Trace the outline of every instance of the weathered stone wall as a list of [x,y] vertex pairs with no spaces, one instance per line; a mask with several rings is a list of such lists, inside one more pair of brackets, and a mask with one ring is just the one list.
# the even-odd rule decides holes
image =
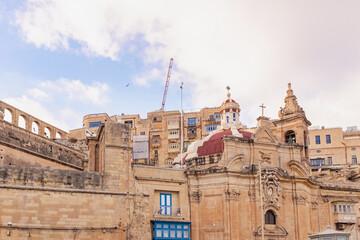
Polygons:
[[[68,170],[62,170],[4,165],[0,165],[0,239],[11,237],[13,239],[139,239],[151,239],[148,202],[148,195],[140,193],[121,192],[115,189],[109,191],[104,184],[104,173],[98,173]],[[7,225],[11,221],[11,226]]]
[[35,187],[59,188],[74,189],[100,190],[104,189],[103,177],[103,173],[96,173],[79,171],[67,170],[51,169],[31,167],[25,167],[4,165],[0,165],[0,184],[7,185],[11,186],[16,185]]
[[[43,161],[50,161],[58,164],[67,166],[81,170],[83,169],[83,162],[85,159],[85,154],[81,152],[54,141],[13,125],[4,121],[0,121],[0,147],[4,146],[12,150],[3,153],[3,159],[0,159],[1,163],[6,164],[21,165],[22,161],[19,155],[24,154],[23,162],[26,162],[26,158],[29,158],[29,155],[35,156],[43,159]],[[31,165],[28,161],[27,165]],[[54,165],[50,166],[54,168]]]

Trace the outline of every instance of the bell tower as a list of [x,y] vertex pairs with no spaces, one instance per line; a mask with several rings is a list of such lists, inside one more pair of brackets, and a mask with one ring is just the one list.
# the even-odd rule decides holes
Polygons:
[[279,119],[272,122],[276,127],[274,132],[279,140],[281,142],[289,144],[297,144],[302,146],[302,158],[309,161],[309,152],[308,147],[309,143],[308,138],[308,127],[311,126],[311,122],[307,119],[304,111],[299,105],[291,87],[291,83],[288,83],[288,87],[287,94],[284,100],[285,104],[284,108],[281,107],[279,113]]

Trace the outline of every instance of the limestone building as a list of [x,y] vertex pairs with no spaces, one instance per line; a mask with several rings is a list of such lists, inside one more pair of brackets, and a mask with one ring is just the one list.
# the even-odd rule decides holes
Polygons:
[[[109,117],[107,113],[92,114],[86,115],[83,119],[83,128],[70,130],[70,138],[81,139],[85,139],[87,135],[95,134],[101,123],[110,122],[118,122],[128,124],[131,130],[131,137],[132,145],[136,153],[133,157],[135,162],[140,163],[149,164],[157,166],[171,166],[174,158],[178,155],[181,149],[181,131],[183,131],[183,147],[185,151],[188,145],[195,140],[198,140],[206,136],[220,125],[220,117],[219,108],[204,108],[197,112],[188,112],[183,114],[183,127],[181,130],[181,115],[179,111],[167,111],[159,110],[148,113],[146,119],[141,119],[139,115],[116,115]],[[146,153],[144,153],[145,149],[145,141],[148,147]]]
[[[285,99],[285,106],[280,110],[278,119],[270,119],[264,116],[259,116],[257,127],[253,130],[246,129],[239,121],[241,112],[239,104],[232,99],[230,93],[220,107],[187,115],[184,120],[196,119],[196,140],[191,143],[182,155],[174,151],[174,163],[163,166],[155,166],[148,162],[136,163],[144,160],[142,145],[149,138],[149,159],[152,158],[152,141],[156,132],[161,143],[172,143],[169,132],[179,129],[175,120],[180,121],[178,112],[150,112],[147,119],[140,119],[139,115],[110,117],[106,114],[89,115],[84,117],[84,128],[71,131],[68,138],[52,138],[40,131],[36,133],[8,121],[7,116],[9,105],[2,103],[0,110],[0,239],[132,239],[192,239],[221,240],[250,239],[303,240],[322,232],[329,225],[331,229],[343,232],[351,240],[359,239],[360,173],[358,169],[316,174],[311,171],[308,143],[310,124],[289,83]],[[216,130],[209,133],[202,132],[207,119],[216,120]],[[12,112],[20,112],[31,119],[36,119],[13,107]],[[62,130],[54,128],[52,137]],[[44,122],[41,126],[53,127]],[[210,119],[216,113],[218,118]],[[195,128],[191,123],[187,128]]]
[[328,128],[322,127],[320,128],[315,128],[309,131],[309,138],[310,160],[311,164],[314,168],[318,168],[320,165],[324,168],[334,167],[344,165],[356,165],[360,163],[360,131],[355,127],[350,127],[345,131],[342,130],[342,128]]

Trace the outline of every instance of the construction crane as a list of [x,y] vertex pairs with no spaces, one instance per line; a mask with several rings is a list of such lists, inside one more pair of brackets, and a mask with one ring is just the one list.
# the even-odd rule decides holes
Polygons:
[[173,58],[171,58],[170,61],[168,71],[166,82],[163,98],[161,110],[165,110],[164,109],[167,93],[168,87],[171,73],[173,62]]

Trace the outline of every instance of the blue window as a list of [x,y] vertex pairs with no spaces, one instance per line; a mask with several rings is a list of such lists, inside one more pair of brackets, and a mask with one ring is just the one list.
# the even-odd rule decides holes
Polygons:
[[233,116],[233,120],[235,123],[236,119],[236,113],[234,111]]
[[171,240],[189,240],[190,238],[190,223],[188,222],[181,222],[161,221],[153,221],[154,227],[153,235],[154,233],[153,239],[156,240],[168,239]]
[[90,128],[95,127],[99,127],[101,123],[102,122],[90,122],[89,125]]
[[311,166],[316,167],[320,166],[324,166],[325,164],[325,158],[318,158],[314,159],[310,159]]
[[172,215],[172,195],[170,194],[164,193],[160,193],[160,203],[161,215]]
[[215,115],[215,121],[221,121],[220,115],[221,114],[217,112],[213,115]]
[[320,137],[318,134],[316,137],[315,135],[315,140],[316,144],[320,144],[321,142],[320,141]]
[[331,143],[331,136],[330,135],[326,135],[326,143],[329,144]]
[[217,126],[219,126],[219,124],[208,124],[210,125],[206,125],[206,134],[208,134],[213,131],[217,129]]
[[188,126],[195,126],[196,124],[196,118],[188,118]]
[[356,155],[352,155],[352,164],[357,164],[357,156]]

